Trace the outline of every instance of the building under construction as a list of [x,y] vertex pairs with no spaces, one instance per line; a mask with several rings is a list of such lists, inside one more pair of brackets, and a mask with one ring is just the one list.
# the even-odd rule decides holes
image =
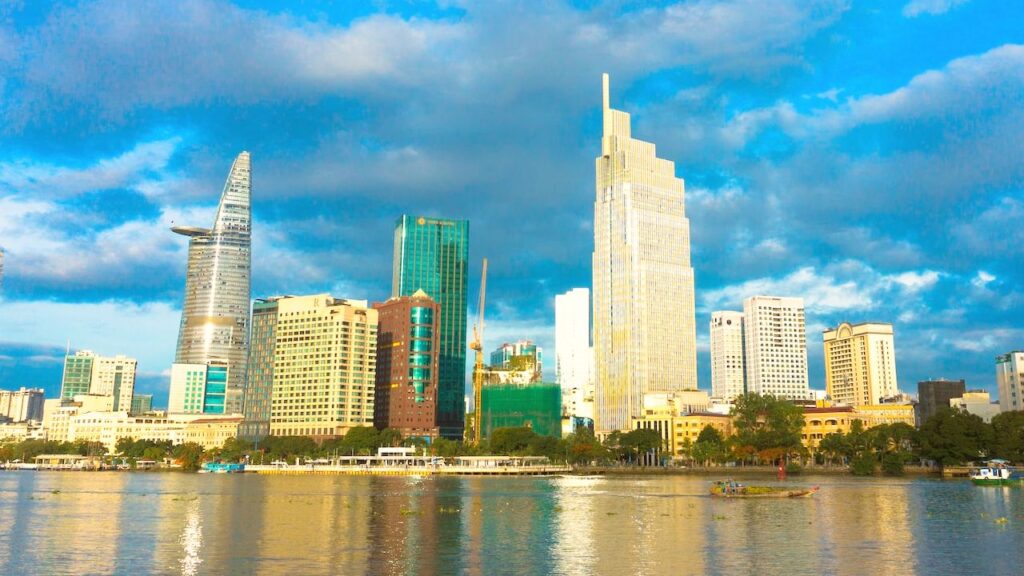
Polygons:
[[528,427],[538,434],[557,438],[561,437],[561,389],[558,384],[536,382],[521,384],[512,383],[496,384],[485,384],[482,388],[481,435],[488,438],[494,429],[508,427]]

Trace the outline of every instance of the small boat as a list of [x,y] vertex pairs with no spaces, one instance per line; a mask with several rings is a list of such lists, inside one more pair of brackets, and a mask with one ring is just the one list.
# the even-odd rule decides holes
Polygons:
[[222,474],[227,473],[240,473],[245,471],[245,464],[235,463],[206,462],[200,471],[202,473],[218,473]]
[[1001,485],[1020,484],[1024,479],[1017,475],[1015,470],[1006,460],[994,459],[987,462],[985,466],[972,470],[970,474],[971,481],[976,485],[986,486],[993,485]]
[[759,486],[748,486],[732,481],[715,481],[712,486],[710,492],[713,497],[734,498],[795,498],[810,497],[819,490],[818,486],[808,488],[790,489],[781,487]]

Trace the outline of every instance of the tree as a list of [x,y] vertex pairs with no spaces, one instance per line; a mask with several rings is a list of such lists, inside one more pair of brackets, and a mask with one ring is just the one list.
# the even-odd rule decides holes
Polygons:
[[787,400],[768,395],[761,395],[754,393],[748,393],[736,398],[732,412],[737,433],[737,446],[751,446],[758,454],[770,449],[781,449],[783,454],[787,455],[802,448],[801,435],[804,424],[803,410]]
[[179,462],[182,468],[187,471],[195,471],[200,468],[204,454],[204,449],[202,445],[192,442],[188,442],[179,445],[174,448],[173,453],[174,458]]
[[994,456],[1018,463],[1024,462],[1024,411],[1010,411],[1001,413],[992,418],[991,425],[994,436],[994,443],[991,451]]
[[400,446],[403,444],[403,438],[401,433],[398,429],[386,428],[380,431],[379,436],[379,446],[391,447]]
[[986,457],[994,443],[993,428],[976,415],[958,409],[944,409],[937,412],[923,424],[919,432],[920,452],[922,457],[938,462],[943,465],[956,465]]
[[525,427],[508,427],[495,429],[491,432],[490,439],[490,448],[494,453],[509,455],[519,453],[525,450],[535,439],[537,435],[531,428]]
[[346,433],[341,443],[342,449],[358,454],[368,455],[372,455],[380,445],[381,438],[380,433],[377,429],[371,426],[352,427]]
[[705,442],[720,446],[724,444],[724,438],[718,429],[709,424],[702,429],[696,440],[698,443]]

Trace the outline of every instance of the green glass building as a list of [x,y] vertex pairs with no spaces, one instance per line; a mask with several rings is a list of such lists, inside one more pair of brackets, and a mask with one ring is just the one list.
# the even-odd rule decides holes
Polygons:
[[90,353],[80,352],[73,355],[66,355],[65,360],[61,391],[61,399],[70,400],[76,395],[90,393],[94,359],[96,357]]
[[494,429],[507,427],[530,427],[536,434],[558,438],[561,434],[561,389],[558,384],[544,383],[530,384],[495,384],[485,385],[482,390],[481,432],[483,437],[489,437]]
[[438,376],[438,389],[436,413],[436,424],[442,437],[456,439],[463,438],[465,410],[466,339],[469,232],[469,221],[402,215],[395,224],[392,297],[411,296],[421,289],[440,305]]

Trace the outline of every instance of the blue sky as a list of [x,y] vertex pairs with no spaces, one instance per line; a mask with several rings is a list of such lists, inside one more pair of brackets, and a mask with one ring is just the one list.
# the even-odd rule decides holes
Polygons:
[[742,298],[757,293],[803,296],[807,303],[811,386],[824,388],[820,331],[841,321],[887,321],[895,324],[900,386],[914,393],[917,380],[935,377],[966,378],[970,387],[994,388],[994,355],[1024,346],[1024,160],[1024,8],[1014,2],[967,0],[852,1],[522,2],[193,2],[9,2],[0,4],[0,245],[6,249],[4,291],[0,305],[0,387],[39,386],[58,391],[64,346],[133,355],[140,360],[139,390],[165,396],[184,282],[185,240],[167,230],[172,223],[208,226],[231,161],[243,148],[253,153],[254,249],[253,297],[327,291],[343,297],[378,300],[389,294],[393,220],[403,212],[469,218],[474,278],[483,255],[489,257],[488,348],[517,337],[535,339],[553,356],[553,295],[590,284],[595,156],[599,153],[600,72],[611,73],[613,106],[633,114],[635,136],[654,142],[685,180],[696,277],[700,386],[709,387],[707,324],[712,309],[740,309]]

